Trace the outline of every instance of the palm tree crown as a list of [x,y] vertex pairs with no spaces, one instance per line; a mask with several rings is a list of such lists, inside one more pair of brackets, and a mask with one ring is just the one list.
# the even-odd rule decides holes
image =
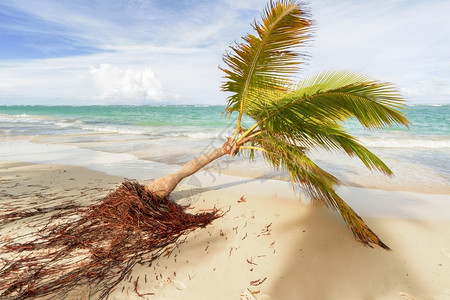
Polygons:
[[[300,184],[312,199],[322,201],[328,206],[339,211],[357,239],[366,244],[374,243],[384,248],[389,249],[370,229],[364,222],[334,191],[334,187],[339,183],[338,179],[315,164],[307,155],[310,149],[320,148],[343,151],[349,155],[358,157],[369,169],[391,175],[392,171],[374,154],[362,145],[341,126],[342,122],[350,118],[356,118],[366,129],[378,129],[394,125],[409,125],[402,111],[404,101],[399,93],[391,84],[377,81],[365,76],[346,71],[328,71],[302,80],[299,84],[294,84],[293,77],[299,68],[305,55],[295,51],[300,46],[305,45],[310,38],[314,24],[309,15],[296,1],[280,0],[269,3],[263,14],[261,22],[254,22],[253,27],[257,33],[245,36],[242,43],[234,45],[224,56],[225,68],[221,68],[225,73],[225,80],[221,89],[229,93],[226,110],[228,113],[239,112],[235,133],[229,140],[232,155],[246,151],[252,158],[255,151],[260,151],[266,160],[273,168],[288,171],[292,182]],[[247,128],[241,123],[244,115],[254,120],[254,124]]]

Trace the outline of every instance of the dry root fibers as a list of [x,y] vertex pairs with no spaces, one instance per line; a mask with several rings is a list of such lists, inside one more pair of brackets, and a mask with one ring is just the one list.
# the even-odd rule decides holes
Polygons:
[[[167,198],[158,198],[145,192],[144,186],[134,181],[126,181],[114,191],[107,195],[100,203],[86,207],[70,207],[66,209],[58,208],[33,234],[18,242],[17,239],[0,239],[0,253],[6,254],[0,261],[0,299],[22,299],[36,297],[50,297],[65,298],[69,292],[82,286],[89,288],[89,298],[106,298],[111,291],[130,271],[136,263],[148,263],[175,247],[182,236],[198,228],[204,227],[223,214],[220,210],[214,209],[208,212],[193,214],[186,213],[184,207],[172,202]],[[13,212],[3,216],[0,222],[0,226],[22,218],[30,218],[33,214],[44,213],[48,215],[49,211],[19,214]]]

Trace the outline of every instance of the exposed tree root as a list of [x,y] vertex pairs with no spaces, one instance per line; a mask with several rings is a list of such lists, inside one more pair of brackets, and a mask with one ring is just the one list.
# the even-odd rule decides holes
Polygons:
[[[80,286],[89,286],[90,296],[101,299],[105,298],[111,291],[129,272],[136,263],[147,263],[173,249],[180,237],[200,227],[204,227],[223,214],[220,210],[214,209],[209,212],[192,215],[185,212],[185,208],[172,202],[167,198],[158,198],[145,192],[144,186],[132,181],[126,181],[114,191],[109,194],[98,204],[86,207],[55,208],[58,212],[49,217],[42,227],[25,241],[11,238],[3,238],[0,242],[0,254],[6,254],[0,262],[0,298],[23,299],[33,297],[50,296],[63,299],[68,292]],[[11,220],[17,220],[17,216],[10,215]],[[25,218],[30,215],[20,216]]]

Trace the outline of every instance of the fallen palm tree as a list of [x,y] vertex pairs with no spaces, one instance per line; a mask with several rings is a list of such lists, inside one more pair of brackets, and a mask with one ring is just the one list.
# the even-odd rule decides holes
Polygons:
[[[154,181],[146,185],[147,190],[160,196],[168,196],[180,182],[213,161],[223,156],[246,155],[252,160],[257,152],[275,169],[288,173],[294,186],[298,184],[311,199],[325,204],[340,213],[357,240],[368,246],[375,244],[385,249],[389,249],[346,202],[333,189],[340,183],[337,178],[318,166],[308,157],[310,150],[319,149],[343,152],[350,156],[358,157],[368,169],[390,175],[394,174],[385,163],[345,130],[342,123],[353,117],[365,128],[371,130],[397,125],[406,126],[410,123],[403,114],[404,100],[392,84],[378,81],[350,71],[328,71],[304,79],[295,84],[293,77],[297,72],[305,56],[296,51],[299,46],[303,46],[310,39],[314,23],[303,7],[294,0],[271,1],[263,14],[262,21],[253,24],[256,34],[249,34],[244,37],[242,43],[234,45],[223,57],[227,68],[222,68],[226,79],[221,89],[229,94],[226,112],[239,114],[233,135],[227,139],[222,146],[186,164],[174,173]],[[244,124],[244,116],[251,121]]]

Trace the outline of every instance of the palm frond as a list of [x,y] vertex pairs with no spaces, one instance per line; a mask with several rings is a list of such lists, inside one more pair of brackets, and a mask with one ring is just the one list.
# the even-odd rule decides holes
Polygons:
[[[255,102],[252,108],[248,110],[248,114],[257,121],[259,128],[271,133],[281,135],[292,144],[301,146],[305,148],[324,148],[328,150],[342,150],[350,156],[356,156],[371,170],[375,169],[391,176],[392,171],[374,154],[360,144],[356,138],[348,134],[342,127],[341,122],[351,117],[355,117],[362,123],[370,128],[377,128],[397,124],[407,125],[408,121],[397,107],[401,105],[402,101],[393,88],[384,83],[380,83],[384,90],[380,90],[378,86],[371,81],[360,81],[366,78],[350,73],[335,73],[322,76],[309,81],[313,86],[302,86],[297,90],[273,101],[264,101]],[[385,103],[383,99],[388,99]]]
[[298,118],[319,120],[323,122],[340,122],[354,117],[367,129],[378,129],[394,125],[403,125],[408,126],[409,122],[405,117],[403,112],[404,106],[404,100],[395,88],[389,83],[375,81],[354,73],[334,71],[304,80],[294,92],[286,93],[277,99],[256,102],[247,113],[251,117],[259,122],[263,122],[267,120],[278,121],[287,114],[296,114]]
[[292,83],[290,76],[298,70],[299,60],[299,54],[292,49],[301,45],[308,39],[312,24],[308,14],[300,8],[297,2],[289,0],[281,0],[276,2],[271,1],[263,13],[261,22],[256,22],[252,25],[257,35],[249,34],[243,38],[244,42],[231,47],[231,52],[227,52],[223,59],[228,68],[221,68],[225,73],[225,81],[222,86],[222,90],[232,93],[228,98],[227,112],[244,111],[249,99],[263,98],[278,91],[285,91]]
[[[325,201],[326,205],[336,208],[333,202],[327,202],[328,198],[324,198],[322,192],[328,187],[332,187],[338,183],[338,179],[319,167],[309,159],[305,153],[305,149],[301,147],[292,144],[282,136],[276,136],[270,133],[266,133],[259,136],[253,142],[253,144],[265,150],[262,154],[267,162],[275,169],[289,172],[292,183],[298,183],[302,185],[310,197],[315,200]],[[322,189],[317,189],[317,185],[323,187]]]
[[377,81],[357,73],[346,71],[328,71],[305,79],[299,83],[296,90],[291,97],[301,99],[307,99],[304,105],[309,111],[308,115],[324,118],[330,116],[344,120],[350,117],[354,117],[366,128],[382,128],[394,125],[403,125],[408,126],[409,122],[405,117],[403,111],[405,101],[401,95],[390,83]]
[[292,182],[298,184],[304,188],[306,192],[312,200],[323,202],[329,207],[339,211],[345,221],[353,233],[356,239],[371,247],[370,243],[374,243],[385,249],[389,249],[356,213],[352,208],[348,206],[342,198],[338,196],[334,190],[334,186],[338,184],[338,179],[315,164],[305,153],[305,149],[299,146],[294,145],[282,136],[275,136],[268,133],[263,133],[251,142],[254,146],[250,146],[250,150],[261,148],[265,150],[262,153],[266,161],[276,169],[286,171],[289,173]]

